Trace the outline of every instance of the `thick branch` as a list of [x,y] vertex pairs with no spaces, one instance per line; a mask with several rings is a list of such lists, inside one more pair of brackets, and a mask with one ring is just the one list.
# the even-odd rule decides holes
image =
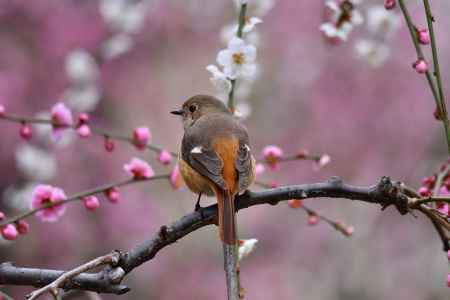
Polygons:
[[[368,203],[379,204],[384,208],[391,205],[395,206],[401,214],[405,214],[411,209],[418,209],[424,206],[416,203],[416,199],[407,198],[410,191],[397,182],[393,182],[387,177],[383,177],[378,184],[366,187],[349,185],[344,183],[336,176],[326,182],[281,187],[257,192],[247,192],[237,198],[237,209],[241,210],[255,205],[268,204],[275,205],[281,201],[292,199],[323,198],[321,197],[350,199]],[[212,205],[189,214],[167,226],[162,226],[154,236],[127,252],[121,253],[119,261],[116,266],[121,268],[127,273],[144,263],[154,258],[161,249],[173,243],[192,232],[202,227],[212,224],[217,211],[217,205]],[[41,287],[49,284],[62,275],[63,271],[20,268],[4,262],[0,267],[0,285],[29,285]],[[111,268],[107,268],[97,273],[83,273],[75,277],[61,288],[88,290],[105,293],[123,294],[129,289],[116,280],[110,272]],[[428,211],[427,216],[432,215],[433,211]]]

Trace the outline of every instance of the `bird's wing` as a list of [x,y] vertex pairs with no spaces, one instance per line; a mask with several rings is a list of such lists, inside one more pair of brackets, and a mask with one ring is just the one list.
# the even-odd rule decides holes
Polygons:
[[223,164],[222,160],[216,153],[208,143],[202,143],[202,138],[193,134],[185,135],[182,144],[182,159],[186,162],[196,171],[216,184],[224,190],[226,190],[226,184],[222,176]]

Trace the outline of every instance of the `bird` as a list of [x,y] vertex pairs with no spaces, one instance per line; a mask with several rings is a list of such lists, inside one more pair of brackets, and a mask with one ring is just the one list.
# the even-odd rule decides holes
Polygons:
[[181,116],[184,130],[179,157],[179,166],[180,172],[186,184],[191,191],[199,195],[196,206],[196,210],[200,207],[199,202],[202,194],[216,197],[218,206],[218,219],[219,235],[224,245],[237,246],[236,216],[235,198],[237,194],[246,190],[253,182],[255,178],[255,160],[251,152],[247,130],[238,120],[223,102],[214,97],[206,95],[196,95],[185,101],[180,109],[170,112],[173,114]]

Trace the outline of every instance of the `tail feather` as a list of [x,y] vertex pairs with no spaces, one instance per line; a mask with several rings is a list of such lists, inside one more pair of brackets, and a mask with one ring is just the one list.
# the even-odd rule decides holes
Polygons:
[[218,215],[218,221],[220,237],[222,241],[226,244],[231,245],[236,245],[237,241],[236,224],[235,208],[234,195],[231,195],[228,191],[224,191],[220,190],[222,191],[217,191]]

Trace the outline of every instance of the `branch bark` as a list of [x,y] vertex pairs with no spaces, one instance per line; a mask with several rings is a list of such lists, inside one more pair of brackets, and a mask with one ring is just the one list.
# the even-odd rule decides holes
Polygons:
[[[267,204],[275,205],[282,201],[291,199],[328,198],[339,198],[381,205],[382,210],[392,205],[403,215],[414,209],[423,210],[424,205],[417,202],[417,198],[411,198],[410,188],[405,187],[399,182],[392,181],[387,177],[383,177],[378,184],[370,186],[357,186],[346,184],[338,177],[334,177],[325,182],[280,187],[256,192],[248,191],[236,198],[236,206],[237,210],[245,209],[257,205]],[[140,265],[154,258],[160,250],[198,229],[212,224],[217,213],[217,205],[212,205],[186,215],[169,225],[161,226],[160,230],[150,238],[127,252],[119,252],[119,261],[115,264],[115,268],[121,268],[127,274]],[[120,283],[125,276],[118,278],[114,275],[114,267],[108,266],[96,273],[81,273],[59,287],[65,290],[77,289],[82,290],[88,290],[103,293],[122,294],[127,292],[130,288]],[[0,285],[27,285],[42,287],[50,284],[65,273],[61,271],[15,267],[10,263],[2,263],[0,267]],[[436,221],[433,211],[427,210],[426,216],[443,231],[448,230]],[[444,246],[448,248],[448,240],[443,240]]]

